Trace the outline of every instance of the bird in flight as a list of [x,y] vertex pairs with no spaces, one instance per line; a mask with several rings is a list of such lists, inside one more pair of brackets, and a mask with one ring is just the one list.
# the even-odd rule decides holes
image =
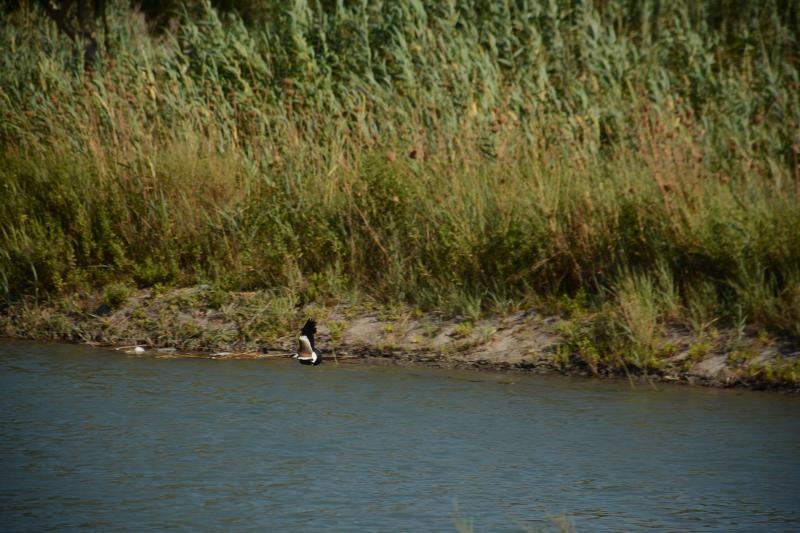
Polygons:
[[314,336],[316,332],[316,322],[312,319],[308,319],[302,329],[298,340],[299,344],[298,352],[291,356],[296,359],[302,364],[309,365],[319,365],[322,360],[321,354],[314,346]]

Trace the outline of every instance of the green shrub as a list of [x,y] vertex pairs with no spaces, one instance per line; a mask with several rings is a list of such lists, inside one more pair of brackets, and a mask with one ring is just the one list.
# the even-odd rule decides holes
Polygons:
[[113,283],[106,286],[103,293],[103,304],[112,309],[116,309],[122,306],[128,299],[132,293],[132,289],[128,284],[119,282],[121,283]]

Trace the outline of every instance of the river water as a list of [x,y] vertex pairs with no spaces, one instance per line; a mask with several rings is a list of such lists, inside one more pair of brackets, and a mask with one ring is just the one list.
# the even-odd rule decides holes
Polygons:
[[542,531],[553,525],[553,516],[566,521],[578,531],[800,531],[800,397],[770,393],[663,386],[633,388],[626,382],[343,364],[303,367],[290,360],[155,359],[79,346],[0,341],[0,531],[96,529],[100,530],[407,531]]

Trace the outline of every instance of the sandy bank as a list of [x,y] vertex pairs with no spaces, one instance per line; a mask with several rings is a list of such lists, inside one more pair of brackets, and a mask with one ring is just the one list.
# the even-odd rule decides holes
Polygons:
[[590,339],[579,333],[590,316],[566,318],[544,315],[532,309],[474,320],[420,313],[411,309],[344,305],[306,305],[299,313],[295,303],[264,293],[221,293],[204,286],[171,290],[158,294],[146,289],[127,295],[114,310],[102,302],[99,295],[70,298],[38,305],[19,305],[6,309],[0,317],[0,333],[10,337],[57,340],[108,346],[141,345],[148,353],[163,356],[183,352],[199,352],[215,357],[255,357],[278,356],[295,350],[296,332],[303,316],[315,316],[319,323],[317,346],[329,357],[383,364],[416,364],[501,371],[572,374],[685,383],[695,385],[800,391],[800,351],[790,343],[737,331],[713,330],[700,337],[680,328],[669,328],[667,347],[640,367],[625,359],[597,352]]

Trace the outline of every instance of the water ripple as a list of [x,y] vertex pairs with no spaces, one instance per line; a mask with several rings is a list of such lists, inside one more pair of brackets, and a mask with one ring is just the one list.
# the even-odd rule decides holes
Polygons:
[[467,517],[478,531],[510,531],[547,526],[551,516],[566,515],[583,531],[645,530],[742,531],[800,528],[800,401],[793,396],[667,387],[632,389],[626,383],[554,378],[497,375],[333,364],[311,369],[282,360],[222,361],[133,358],[83,347],[6,342],[0,345],[0,527],[3,531],[95,529],[106,530],[186,529],[190,530],[373,531],[453,530],[456,516]]

